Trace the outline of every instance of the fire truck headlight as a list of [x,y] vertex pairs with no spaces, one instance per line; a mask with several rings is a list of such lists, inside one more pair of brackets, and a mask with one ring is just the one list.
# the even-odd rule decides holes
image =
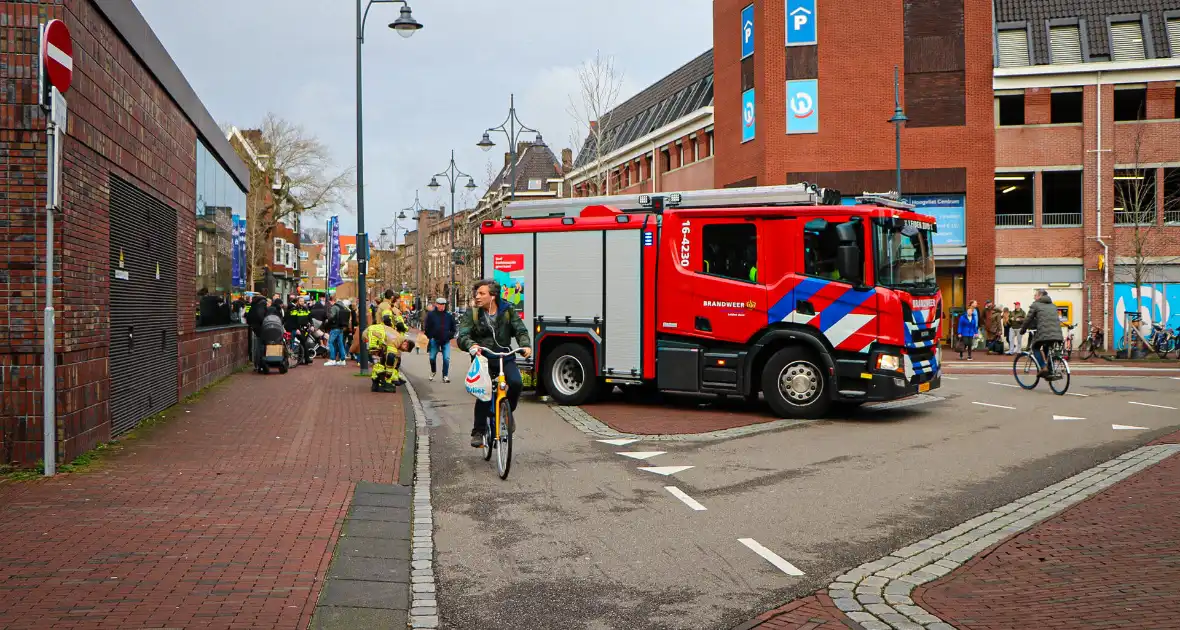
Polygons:
[[901,371],[901,357],[897,355],[881,354],[877,356],[877,362],[876,369],[888,371]]

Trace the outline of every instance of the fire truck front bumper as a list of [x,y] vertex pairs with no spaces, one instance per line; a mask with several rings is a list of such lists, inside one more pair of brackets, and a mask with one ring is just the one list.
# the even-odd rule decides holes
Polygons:
[[869,402],[879,402],[895,400],[933,391],[941,386],[941,375],[935,374],[925,378],[919,377],[908,379],[901,373],[878,373],[862,374],[862,382],[865,393],[864,397],[859,396],[854,399]]
[[[941,387],[941,371],[938,350],[929,351],[927,356],[912,357],[909,353],[898,354],[888,349],[882,349],[873,354],[868,363],[873,369],[862,371],[857,375],[842,373],[840,400],[856,400],[866,402],[882,402],[896,400],[932,391]],[[845,379],[853,377],[857,384],[850,387],[845,386]]]

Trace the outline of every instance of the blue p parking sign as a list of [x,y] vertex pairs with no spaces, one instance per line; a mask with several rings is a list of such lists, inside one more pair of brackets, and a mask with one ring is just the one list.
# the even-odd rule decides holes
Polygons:
[[816,16],[816,0],[785,0],[786,34],[786,46],[817,45]]

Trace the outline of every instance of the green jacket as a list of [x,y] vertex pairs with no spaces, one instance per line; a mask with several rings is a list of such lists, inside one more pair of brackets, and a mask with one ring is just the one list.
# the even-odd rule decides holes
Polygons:
[[495,352],[508,352],[511,348],[511,341],[515,340],[520,347],[531,347],[529,331],[521,316],[511,304],[501,298],[498,302],[498,310],[490,326],[486,312],[479,308],[469,309],[463,316],[458,326],[457,343],[460,349],[468,351],[473,343]]

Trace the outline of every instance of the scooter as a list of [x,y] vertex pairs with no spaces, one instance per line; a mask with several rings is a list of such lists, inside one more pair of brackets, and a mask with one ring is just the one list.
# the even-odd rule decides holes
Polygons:
[[290,334],[284,330],[281,319],[274,315],[269,315],[264,319],[260,328],[259,341],[262,345],[257,368],[260,373],[267,374],[272,366],[276,366],[281,374],[286,374],[289,368],[290,352]]

